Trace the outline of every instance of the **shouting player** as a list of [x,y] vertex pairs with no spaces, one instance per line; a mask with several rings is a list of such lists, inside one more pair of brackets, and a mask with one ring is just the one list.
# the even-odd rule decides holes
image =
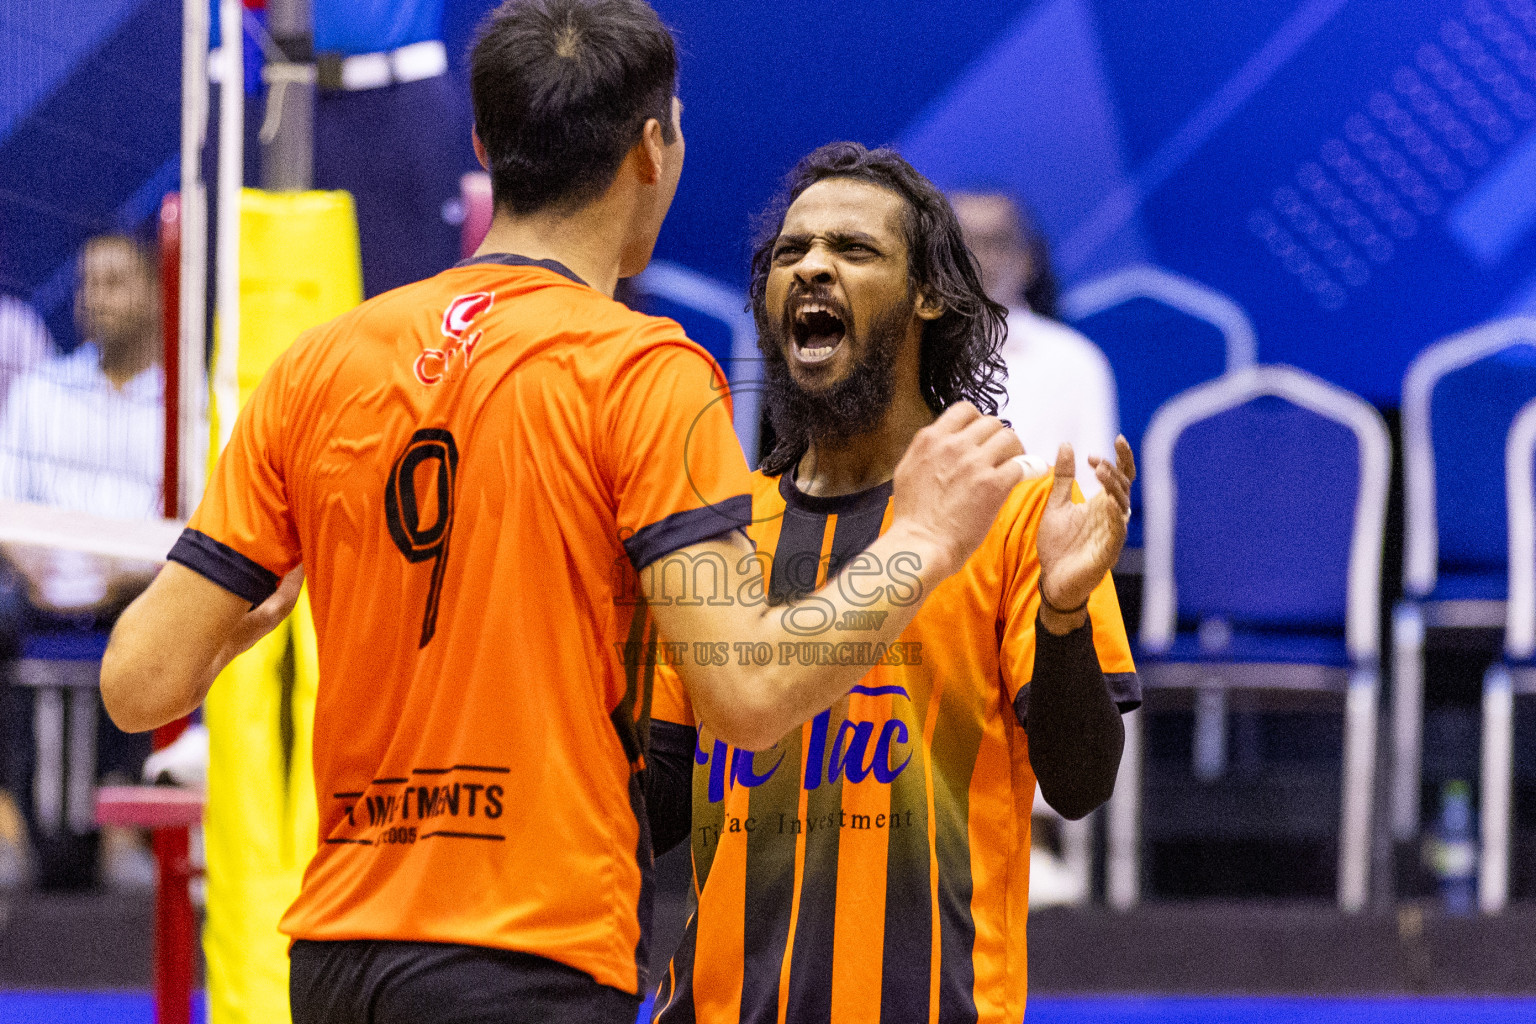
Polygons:
[[[1139,689],[1109,571],[1123,543],[1133,465],[1128,443],[1117,440],[1118,464],[1091,459],[1104,493],[1074,504],[1074,458],[1064,444],[1050,476],[1017,485],[981,547],[929,600],[895,645],[881,643],[873,594],[897,581],[896,566],[870,554],[893,526],[893,475],[920,431],[960,400],[991,408],[1000,388],[1003,309],[987,299],[951,208],[933,186],[895,153],[836,142],[807,156],[791,175],[788,194],[753,256],[751,296],[766,362],[767,400],[778,443],[753,478],[753,536],[766,569],[769,602],[784,602],[810,637],[773,653],[790,662],[862,664],[869,673],[835,705],[756,755],[735,748],[704,719],[696,734],[682,692],[664,671],[653,711],[650,788],[659,850],[690,826],[674,790],[691,775],[691,835],[697,907],[656,1001],[661,1024],[798,1024],[963,1021],[1015,1024],[1023,1017],[1031,808],[1038,780],[1047,800],[1069,819],[1084,816],[1110,796],[1124,742],[1119,713],[1139,705]],[[833,576],[846,593],[870,597],[871,613],[841,614],[809,594]]]
[[[646,606],[629,598],[632,582],[648,595],[654,575],[635,575],[668,555],[755,565],[742,526],[750,516],[749,482],[718,367],[674,323],[633,313],[610,299],[617,280],[645,268],[678,182],[684,155],[673,38],[642,0],[508,0],[486,22],[470,60],[478,154],[493,176],[496,217],[479,255],[431,279],[388,293],[303,336],[276,362],[243,411],[202,502],[155,583],[120,619],[102,667],[102,690],[113,719],[132,731],[154,727],[193,710],[220,669],[282,618],[295,597],[301,565],[312,598],[321,665],[313,737],[321,845],[281,926],[292,937],[291,988],[295,1022],[633,1021],[645,981],[651,847],[639,782],[650,703],[648,659],[625,655],[664,632],[775,647],[796,637],[762,604]],[[1020,477],[1017,438],[998,421],[963,405],[921,434],[896,472],[896,513],[881,554],[917,553],[916,585],[926,594],[965,562]],[[716,734],[749,750],[765,746],[830,705],[863,674],[857,666],[772,664],[747,673],[700,662],[682,670],[694,706]],[[875,604],[889,619],[871,638],[893,643],[918,606],[900,594]],[[841,614],[858,607],[831,587],[822,597]]]

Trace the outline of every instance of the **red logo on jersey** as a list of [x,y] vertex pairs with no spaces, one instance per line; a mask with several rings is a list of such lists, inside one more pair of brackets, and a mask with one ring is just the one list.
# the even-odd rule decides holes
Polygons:
[[414,372],[418,382],[430,387],[452,377],[455,358],[462,354],[462,366],[468,367],[483,333],[479,330],[470,335],[469,330],[476,318],[490,309],[494,302],[494,293],[480,292],[454,298],[444,313],[441,328],[445,343],[441,349],[424,349],[414,364]]

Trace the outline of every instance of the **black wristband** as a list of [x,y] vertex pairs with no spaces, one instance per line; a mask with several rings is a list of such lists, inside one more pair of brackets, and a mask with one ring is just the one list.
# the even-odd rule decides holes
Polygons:
[[1087,599],[1081,604],[1073,609],[1067,610],[1059,608],[1050,602],[1045,596],[1043,586],[1037,586],[1037,589],[1042,607],[1058,615],[1072,615],[1084,611],[1087,607],[1089,602]]

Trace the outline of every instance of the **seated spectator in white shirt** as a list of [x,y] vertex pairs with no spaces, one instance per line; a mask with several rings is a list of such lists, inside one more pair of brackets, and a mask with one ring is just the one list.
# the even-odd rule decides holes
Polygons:
[[[1073,444],[1079,485],[1088,496],[1101,489],[1086,459],[1090,454],[1112,459],[1118,428],[1118,407],[1113,373],[1106,357],[1089,339],[1054,319],[1056,312],[1056,285],[1045,240],[1012,196],[992,188],[952,192],[949,197],[990,298],[1010,308],[1002,354],[1006,367],[1006,397],[999,414],[1010,422],[1028,452],[1052,462],[1060,442]],[[1043,800],[1036,800],[1028,900],[1032,908],[1083,904],[1089,895],[1080,867],[1052,849],[1047,836],[1061,831],[1061,823]]]
[[1089,496],[1098,490],[1098,483],[1086,460],[1089,455],[1112,459],[1118,427],[1118,410],[1114,376],[1106,356],[1087,338],[1056,320],[1056,288],[1046,243],[1014,198],[1001,191],[981,189],[955,191],[949,197],[979,268],[984,288],[992,299],[1009,307],[1008,333],[1001,353],[1007,369],[1007,398],[999,414],[1010,422],[1028,452],[1053,461],[1059,443],[1072,443],[1077,460],[1078,483]]
[[[161,515],[164,456],[163,374],[156,264],[151,251],[127,235],[111,234],[89,239],[81,251],[74,315],[83,341],[71,354],[51,358],[13,381],[0,423],[0,499],[33,503],[120,519],[149,519]],[[6,553],[27,580],[33,603],[48,610],[71,611],[119,605],[146,582],[142,566],[129,570],[103,560],[51,549],[20,549],[7,545]]]
[[75,314],[84,341],[75,351],[42,364],[14,381],[0,427],[0,497],[81,511],[112,518],[139,519],[157,516],[161,512],[164,453],[163,375],[155,265],[150,252],[126,235],[104,235],[88,240],[81,254]]

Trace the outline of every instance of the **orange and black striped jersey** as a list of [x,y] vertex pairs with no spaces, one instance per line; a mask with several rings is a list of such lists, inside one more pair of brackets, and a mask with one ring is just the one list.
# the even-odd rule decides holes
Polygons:
[[313,604],[320,668],[313,746],[321,843],[281,927],[297,939],[407,939],[495,947],[536,954],[585,971],[601,984],[633,993],[644,983],[651,849],[638,783],[649,678],[619,653],[646,623],[623,589],[634,572],[668,553],[742,527],[750,513],[750,478],[732,424],[720,367],[673,322],[627,310],[556,264],[492,255],[386,294],[303,336],[276,362],[242,413],[201,504],[171,557],[255,603],[302,559]]
[[[1052,482],[1047,477],[1018,484],[982,545],[959,572],[936,589],[897,643],[881,647],[859,639],[870,624],[851,612],[843,622],[818,622],[814,596],[796,605],[795,619],[811,636],[770,653],[778,659],[869,663],[871,672],[838,703],[763,753],[732,749],[700,727],[694,756],[692,844],[694,912],[655,1002],[661,1024],[826,1024],[974,1021],[1017,1024],[1025,1010],[1030,817],[1036,786],[1024,721],[1035,658],[1038,566],[1034,537]],[[800,492],[790,471],[777,478],[754,474],[752,536],[766,565],[771,600],[803,595],[841,571],[838,585],[864,595],[883,585],[897,601],[917,596],[914,566],[897,555],[882,567],[865,550],[891,522],[891,485],[844,497],[818,498]],[[1112,581],[1105,578],[1089,600],[1093,642],[1110,694],[1123,712],[1139,705],[1140,691]],[[696,724],[675,672],[658,667],[653,718],[688,726]]]

